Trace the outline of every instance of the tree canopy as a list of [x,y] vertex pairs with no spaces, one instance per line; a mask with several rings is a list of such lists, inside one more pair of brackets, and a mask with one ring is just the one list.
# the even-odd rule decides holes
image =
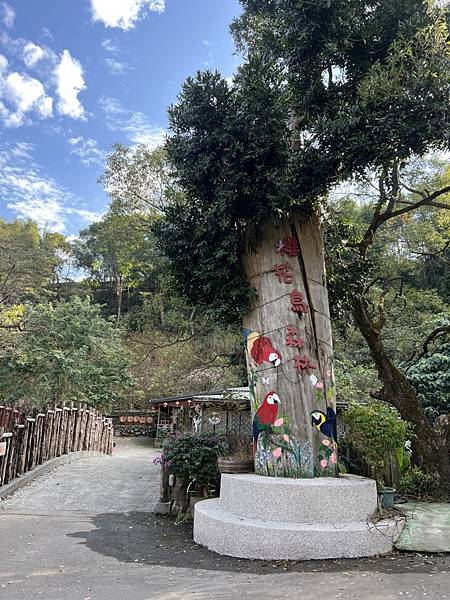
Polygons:
[[163,249],[172,261],[182,290],[193,302],[215,307],[223,317],[234,320],[246,309],[251,293],[241,272],[239,257],[245,244],[256,244],[258,224],[298,211],[308,216],[336,183],[375,171],[383,176],[387,191],[394,185],[392,167],[404,165],[412,156],[424,154],[429,148],[447,148],[449,139],[448,117],[449,89],[448,9],[443,10],[426,0],[398,1],[320,0],[316,2],[283,0],[243,0],[243,15],[231,26],[239,48],[246,54],[231,86],[219,73],[204,72],[186,80],[176,104],[168,111],[171,131],[167,144],[168,157],[183,193],[169,203],[155,229]]
[[120,332],[112,323],[101,316],[100,307],[91,305],[89,301],[76,298],[68,302],[54,304],[39,304],[25,308],[26,332],[16,332],[10,353],[0,358],[0,394],[4,402],[38,405],[76,401],[108,409],[130,390],[131,380],[128,371],[130,364],[130,356],[123,343]]

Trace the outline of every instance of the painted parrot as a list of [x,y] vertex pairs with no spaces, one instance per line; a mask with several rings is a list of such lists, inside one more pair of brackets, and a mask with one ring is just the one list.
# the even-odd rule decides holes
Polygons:
[[247,351],[258,366],[265,362],[269,363],[276,367],[277,367],[281,364],[282,358],[281,354],[275,349],[271,341],[268,337],[262,335],[249,329],[245,329],[244,333],[246,340]]
[[337,425],[336,414],[332,407],[327,407],[327,413],[320,411],[315,411],[311,412],[311,419],[312,425],[316,427],[322,434],[336,442],[337,440]]
[[278,394],[274,391],[270,391],[265,397],[262,404],[259,407],[253,419],[253,449],[254,455],[256,454],[258,439],[261,432],[270,428],[276,422],[278,415],[278,408],[281,402]]

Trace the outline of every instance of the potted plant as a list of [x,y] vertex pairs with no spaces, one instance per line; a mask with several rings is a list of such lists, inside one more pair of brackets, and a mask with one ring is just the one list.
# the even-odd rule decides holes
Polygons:
[[252,451],[252,443],[250,437],[239,435],[230,434],[225,437],[222,451],[218,460],[218,466],[220,473],[235,474],[252,473],[254,470],[254,463]]
[[365,404],[354,403],[343,413],[343,421],[348,427],[346,434],[346,440],[351,445],[362,461],[367,467],[369,472],[376,481],[382,508],[393,508],[396,489],[386,486],[384,480],[386,471],[399,448],[403,448],[408,437],[409,429],[408,423],[402,420],[394,408],[380,401],[373,400]]

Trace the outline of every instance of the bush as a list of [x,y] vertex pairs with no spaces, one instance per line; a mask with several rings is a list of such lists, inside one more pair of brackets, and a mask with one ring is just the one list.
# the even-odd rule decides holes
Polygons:
[[432,495],[434,480],[430,474],[424,473],[419,467],[411,467],[403,476],[399,485],[400,491],[405,494],[412,496],[419,497]]
[[409,428],[408,423],[402,420],[396,410],[383,402],[373,400],[366,404],[354,404],[344,412],[343,419],[349,430],[346,434],[346,441],[350,443],[363,462],[366,464],[379,486],[383,486],[383,474],[391,458],[398,450],[403,448],[408,436]]
[[163,449],[162,460],[170,464],[170,471],[176,476],[185,480],[196,479],[199,485],[206,485],[209,483],[214,483],[218,475],[217,458],[224,453],[224,445],[222,439],[216,436],[205,434],[201,434],[195,435],[187,434],[176,437],[169,438],[164,445]]

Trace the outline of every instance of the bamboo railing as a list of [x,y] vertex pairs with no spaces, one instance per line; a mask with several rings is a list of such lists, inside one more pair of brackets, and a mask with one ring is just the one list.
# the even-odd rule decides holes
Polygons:
[[112,453],[114,431],[111,419],[104,417],[94,409],[81,405],[75,406],[71,405],[42,411],[35,409],[24,412],[10,407],[0,406],[0,487],[49,460],[72,452],[95,451],[106,454]]

